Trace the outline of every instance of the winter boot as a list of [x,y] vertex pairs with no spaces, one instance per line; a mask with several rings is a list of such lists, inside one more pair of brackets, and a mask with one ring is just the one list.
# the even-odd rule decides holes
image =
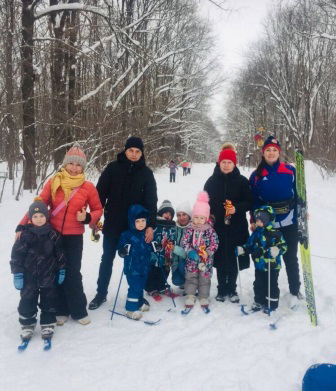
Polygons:
[[163,292],[167,297],[174,298],[179,297],[179,294],[174,293],[171,289],[169,289],[171,290],[167,289]]
[[195,303],[195,296],[193,295],[188,295],[186,296],[185,307],[188,308],[193,308],[193,307]]
[[201,307],[208,307],[209,305],[209,300],[206,298],[200,298],[200,303]]
[[126,317],[131,318],[129,319],[140,320],[142,317],[142,313],[139,311],[127,311],[126,313]]
[[53,337],[54,331],[54,324],[49,324],[51,325],[41,325],[41,333],[42,339],[51,339]]
[[22,326],[20,334],[21,339],[24,341],[29,341],[32,337],[34,332],[35,326],[35,324],[31,325]]
[[143,303],[140,307],[139,309],[142,313],[143,312],[149,311],[150,307],[150,306],[149,302],[145,299],[143,299]]
[[231,303],[239,303],[240,301],[238,294],[235,292],[229,294],[229,299]]
[[91,323],[90,319],[87,315],[86,317],[84,317],[80,319],[77,320],[79,324],[80,323],[82,325],[89,325],[87,324]]
[[57,321],[56,325],[57,323],[57,326],[62,326],[69,320],[69,316],[56,316]]
[[254,301],[249,311],[252,312],[258,312],[262,310],[264,310],[265,307],[262,304],[255,302]]
[[216,298],[215,299],[216,301],[223,302],[225,301],[225,295],[217,294]]
[[90,309],[88,310],[94,310],[98,308],[102,305],[102,303],[106,302],[106,296],[103,296],[97,293],[93,300],[90,303],[88,308]]
[[161,301],[162,301],[162,296],[158,293],[159,292],[155,290],[155,291],[148,292],[148,293],[154,300],[158,302]]

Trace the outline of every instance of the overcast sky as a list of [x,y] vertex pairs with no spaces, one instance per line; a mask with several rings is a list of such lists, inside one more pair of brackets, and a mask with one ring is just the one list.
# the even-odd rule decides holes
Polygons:
[[[200,10],[202,17],[210,20],[215,38],[215,50],[222,65],[226,75],[233,77],[235,72],[243,61],[243,54],[251,42],[255,40],[262,35],[262,24],[267,15],[268,10],[274,0],[227,0],[226,2],[221,0],[213,0],[217,3],[222,4],[223,8],[229,8],[234,10],[231,12],[226,12],[217,7],[208,0],[200,0]],[[214,102],[213,109],[213,115],[218,116],[221,111],[222,102],[221,98],[217,96]]]

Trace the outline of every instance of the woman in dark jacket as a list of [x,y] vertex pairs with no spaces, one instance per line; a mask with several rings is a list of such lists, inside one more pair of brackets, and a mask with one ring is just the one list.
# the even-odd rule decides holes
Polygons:
[[[231,302],[235,303],[239,303],[239,298],[236,292],[236,282],[238,274],[237,263],[235,252],[235,247],[245,244],[249,236],[246,214],[252,207],[252,192],[250,188],[248,180],[242,175],[236,166],[237,158],[235,148],[232,144],[228,143],[223,145],[213,174],[206,182],[204,188],[208,193],[210,198],[210,212],[215,218],[214,228],[218,234],[219,240],[219,246],[214,258],[214,265],[217,269],[218,289],[219,290],[215,300],[225,302],[225,296],[228,295]],[[249,257],[247,254],[239,260],[239,269],[242,270],[249,267]],[[230,200],[232,205],[225,203]]]

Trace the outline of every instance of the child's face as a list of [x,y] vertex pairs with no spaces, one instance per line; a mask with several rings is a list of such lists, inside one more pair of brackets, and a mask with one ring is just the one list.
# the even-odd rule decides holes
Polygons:
[[135,228],[140,231],[145,229],[146,227],[146,219],[144,218],[140,218],[135,220]]
[[190,217],[187,213],[183,212],[178,212],[177,215],[177,221],[181,226],[185,226],[189,223],[190,219]]
[[205,224],[207,219],[205,218],[207,217],[203,216],[195,215],[193,218],[193,223],[196,225],[201,225]]
[[167,220],[172,220],[172,216],[170,212],[166,212],[164,213],[163,213],[162,217]]
[[32,217],[32,221],[33,225],[38,226],[38,227],[43,226],[46,222],[47,220],[44,214],[40,213],[34,213]]
[[263,224],[261,220],[257,219],[256,222],[256,226],[259,227],[263,227]]

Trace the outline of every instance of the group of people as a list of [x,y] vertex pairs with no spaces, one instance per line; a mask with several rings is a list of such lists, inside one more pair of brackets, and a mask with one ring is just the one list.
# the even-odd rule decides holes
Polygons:
[[[173,160],[171,160],[169,164],[170,183],[175,183],[176,179],[176,173],[178,169],[178,164]],[[183,170],[183,176],[187,176],[186,175],[191,173],[191,171],[192,163],[190,162],[184,161],[180,164]]]
[[[143,141],[137,137],[130,137],[115,161],[109,163],[101,175],[96,186],[85,179],[86,156],[78,145],[74,145],[65,156],[61,170],[49,180],[18,226],[10,262],[16,288],[20,290],[19,317],[22,340],[30,340],[37,322],[37,306],[41,309],[40,321],[43,338],[51,338],[56,324],[63,325],[70,317],[83,325],[90,323],[87,310],[87,302],[82,283],[81,266],[84,227],[87,223],[93,229],[104,212],[103,239],[103,250],[97,282],[97,291],[88,308],[94,311],[106,301],[116,251],[124,260],[124,272],[129,286],[126,303],[126,316],[140,320],[143,311],[149,310],[150,304],[144,297],[144,290],[156,301],[162,300],[162,295],[175,296],[167,281],[172,270],[171,282],[184,290],[186,308],[193,308],[197,295],[204,310],[209,306],[210,284],[214,266],[217,270],[218,289],[216,300],[223,303],[227,298],[235,304],[240,300],[236,290],[238,271],[250,267],[250,253],[255,265],[254,297],[253,310],[276,310],[279,299],[278,278],[282,254],[286,267],[290,293],[298,299],[302,299],[297,255],[298,239],[296,212],[297,203],[294,166],[280,162],[281,144],[271,135],[264,143],[261,162],[248,181],[238,170],[236,148],[230,143],[224,144],[219,153],[213,174],[209,177],[192,208],[187,201],[182,200],[175,210],[168,199],[157,209],[157,189],[153,173],[145,161]],[[253,233],[249,236],[247,212],[251,212],[251,226]],[[271,277],[271,288],[269,292],[268,273]]]

